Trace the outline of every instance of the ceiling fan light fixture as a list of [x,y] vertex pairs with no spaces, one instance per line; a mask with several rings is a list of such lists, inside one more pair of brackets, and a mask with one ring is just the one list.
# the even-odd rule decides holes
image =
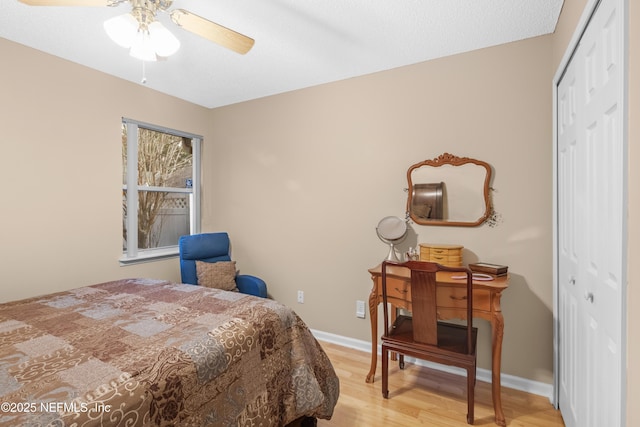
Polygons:
[[[104,6],[115,7],[127,2],[131,9],[130,13],[115,16],[102,23],[106,33],[117,45],[129,49],[132,56],[148,61],[152,61],[170,56],[180,48],[180,41],[156,19],[158,12],[168,12],[173,23],[185,30],[195,34],[221,46],[241,54],[246,54],[253,46],[255,42],[253,39],[221,25],[183,9],[168,10],[172,5],[174,0],[18,0],[30,6]],[[148,42],[153,45],[153,55],[149,52],[150,48],[144,45]]]
[[138,32],[139,24],[133,15],[129,13],[116,16],[105,21],[103,25],[108,36],[118,45],[125,48],[130,48],[134,41]]
[[116,16],[105,21],[103,25],[108,36],[118,45],[125,48],[130,48],[130,54],[131,56],[144,61],[156,61],[158,57],[167,57],[172,55],[180,48],[180,41],[160,22],[155,19],[156,8],[150,9],[140,7],[135,9],[130,13]]

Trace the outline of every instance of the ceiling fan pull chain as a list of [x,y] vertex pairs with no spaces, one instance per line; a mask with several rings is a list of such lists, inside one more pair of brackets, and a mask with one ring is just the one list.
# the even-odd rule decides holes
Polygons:
[[145,61],[141,61],[142,65],[142,75],[141,84],[146,85],[147,81],[146,74],[146,65]]

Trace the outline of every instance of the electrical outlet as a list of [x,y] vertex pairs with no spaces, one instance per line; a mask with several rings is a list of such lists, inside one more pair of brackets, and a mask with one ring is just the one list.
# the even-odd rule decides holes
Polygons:
[[304,302],[304,292],[302,290],[298,290],[297,295],[297,302],[301,304],[305,303]]
[[365,302],[360,300],[357,300],[356,303],[356,317],[361,318],[365,318]]

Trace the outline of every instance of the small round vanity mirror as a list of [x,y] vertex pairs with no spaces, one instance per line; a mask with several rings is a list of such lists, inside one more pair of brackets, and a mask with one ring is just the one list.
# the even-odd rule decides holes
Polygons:
[[399,261],[395,249],[395,245],[401,242],[406,238],[408,230],[406,222],[398,217],[392,216],[387,216],[380,220],[376,229],[377,234],[381,241],[389,245],[389,252],[385,260],[394,261]]

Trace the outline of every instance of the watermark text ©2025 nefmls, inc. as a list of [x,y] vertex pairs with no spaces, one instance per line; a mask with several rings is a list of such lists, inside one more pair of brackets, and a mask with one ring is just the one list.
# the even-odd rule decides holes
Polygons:
[[100,412],[110,412],[112,408],[110,405],[99,402],[88,403],[84,402],[59,402],[50,401],[46,402],[0,402],[0,415],[4,414],[33,413],[82,413],[91,412],[95,413]]

